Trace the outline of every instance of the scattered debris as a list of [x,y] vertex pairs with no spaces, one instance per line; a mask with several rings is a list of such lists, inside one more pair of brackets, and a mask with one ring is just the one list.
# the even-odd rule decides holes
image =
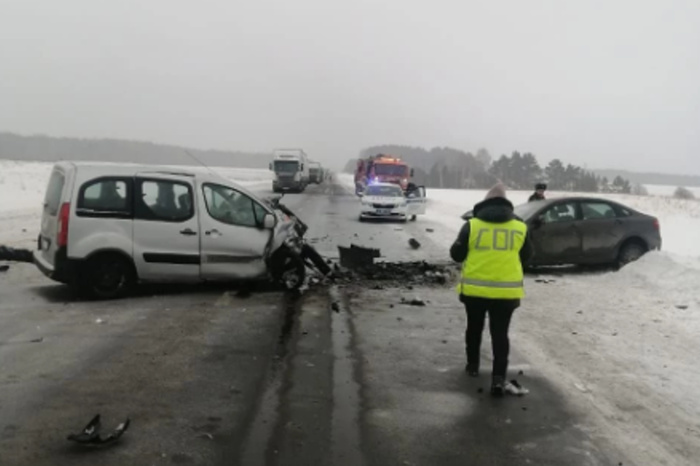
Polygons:
[[10,266],[8,265],[0,265],[0,272],[5,272],[9,270]]
[[618,334],[618,332],[615,332],[611,335],[613,336],[617,336]]
[[574,384],[575,388],[576,388],[583,393],[587,393],[589,392],[588,388],[584,385],[582,384],[576,383]]
[[44,338],[42,337],[41,337],[34,339],[30,340],[31,343],[39,343],[43,342]]
[[100,318],[96,319],[95,323],[97,324],[101,324],[106,323],[106,321]]
[[119,439],[128,428],[130,424],[130,420],[127,418],[125,422],[121,423],[115,430],[104,438],[100,436],[101,422],[99,413],[90,421],[80,434],[72,434],[67,437],[68,440],[89,446],[101,446],[113,443]]
[[350,248],[338,246],[340,257],[340,266],[351,269],[355,269],[372,266],[375,258],[379,258],[381,254],[379,249],[369,248],[358,246],[354,244],[351,244]]
[[448,340],[442,340],[443,345],[444,344],[447,344],[448,342]]
[[508,394],[519,396],[523,396],[529,393],[529,390],[523,387],[519,384],[517,380],[513,379],[508,383],[506,384],[505,389]]
[[5,246],[0,246],[0,260],[9,261],[20,262],[33,263],[33,255],[32,251],[24,249],[18,249],[12,248]]
[[336,312],[340,312],[340,307],[338,302],[333,302],[331,306],[331,309]]
[[417,239],[412,238],[409,240],[409,244],[413,249],[417,249],[421,247],[421,243],[416,240]]
[[526,407],[522,407],[523,412],[524,411],[527,411],[529,409]]
[[414,306],[424,306],[427,304],[423,300],[416,298],[409,300],[402,298],[401,303],[402,304]]
[[390,304],[389,307],[393,309],[395,307],[394,304]]
[[484,393],[484,389],[482,388],[478,388],[477,392],[480,394],[483,394]]
[[572,332],[572,335],[578,335],[578,332]]
[[541,283],[546,284],[554,283],[557,281],[554,279],[545,279],[539,278],[541,279],[535,279],[536,284],[537,283]]
[[577,311],[577,314],[583,314],[583,312],[584,311],[581,310]]
[[524,371],[522,370],[521,369],[518,373],[518,375],[523,376],[524,376]]
[[205,438],[210,440],[214,440],[214,438],[212,434],[210,433],[204,433],[199,435],[198,434],[198,438],[202,438],[203,439]]
[[430,228],[426,228],[426,232],[433,233],[434,231],[434,229]]
[[385,287],[379,284],[377,284],[372,287],[373,290],[384,290],[385,288]]
[[398,287],[412,290],[414,285],[445,285],[458,275],[460,264],[448,263],[429,263],[425,261],[415,261],[413,262],[381,262],[351,269],[339,267],[336,271],[335,278],[336,283],[350,283],[354,284],[363,280],[371,281],[370,286],[376,285],[376,281],[383,281],[382,285],[386,287]]
[[685,310],[689,308],[689,306],[685,304],[679,304],[675,306],[676,308],[681,310]]

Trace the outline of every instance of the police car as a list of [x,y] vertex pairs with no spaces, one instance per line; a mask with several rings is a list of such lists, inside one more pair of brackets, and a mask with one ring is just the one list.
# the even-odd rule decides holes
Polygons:
[[412,187],[405,194],[399,185],[391,183],[374,183],[367,186],[361,198],[361,208],[359,218],[360,222],[369,219],[395,219],[406,222],[409,219],[415,220],[417,215],[425,214],[427,201],[424,186]]

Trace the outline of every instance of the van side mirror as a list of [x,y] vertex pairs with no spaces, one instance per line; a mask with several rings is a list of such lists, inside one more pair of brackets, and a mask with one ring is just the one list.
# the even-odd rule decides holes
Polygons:
[[266,229],[271,230],[269,229],[274,229],[276,221],[274,215],[267,213],[269,214],[266,214],[263,220],[263,228]]
[[410,176],[413,177],[414,177],[414,169],[411,169],[410,172]]

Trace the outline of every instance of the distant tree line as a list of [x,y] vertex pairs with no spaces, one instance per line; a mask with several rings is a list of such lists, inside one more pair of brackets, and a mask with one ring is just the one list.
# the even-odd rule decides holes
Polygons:
[[[360,157],[364,158],[381,153],[396,155],[406,160],[415,171],[414,182],[433,188],[462,189],[487,189],[500,180],[511,189],[526,190],[533,189],[537,182],[547,182],[549,190],[586,192],[629,193],[646,194],[645,188],[640,185],[632,186],[628,180],[618,175],[612,180],[571,164],[564,164],[560,159],[553,159],[545,168],[540,165],[535,155],[528,153],[513,152],[510,156],[504,155],[494,161],[486,149],[481,149],[475,154],[451,148],[434,148],[430,150],[413,147],[387,145],[367,148],[360,153]],[[347,172],[354,172],[356,160],[351,160],[346,167]]]
[[109,162],[121,162],[172,165],[198,165],[200,161],[209,166],[220,166],[250,168],[267,168],[272,154],[213,150],[199,150],[148,142],[108,139],[58,138],[40,135],[26,136],[0,132],[0,159],[55,162],[62,160],[75,160]]

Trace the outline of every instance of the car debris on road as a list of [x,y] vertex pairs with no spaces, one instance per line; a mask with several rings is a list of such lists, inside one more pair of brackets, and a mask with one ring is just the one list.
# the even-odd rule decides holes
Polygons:
[[33,263],[33,255],[32,251],[25,249],[18,249],[0,245],[0,260],[18,262]]
[[100,437],[101,421],[101,417],[98,413],[85,427],[80,434],[72,434],[67,437],[68,440],[87,446],[103,446],[111,444],[117,441],[127,430],[130,424],[130,419],[128,418],[122,423],[118,425],[116,429],[105,437]]

